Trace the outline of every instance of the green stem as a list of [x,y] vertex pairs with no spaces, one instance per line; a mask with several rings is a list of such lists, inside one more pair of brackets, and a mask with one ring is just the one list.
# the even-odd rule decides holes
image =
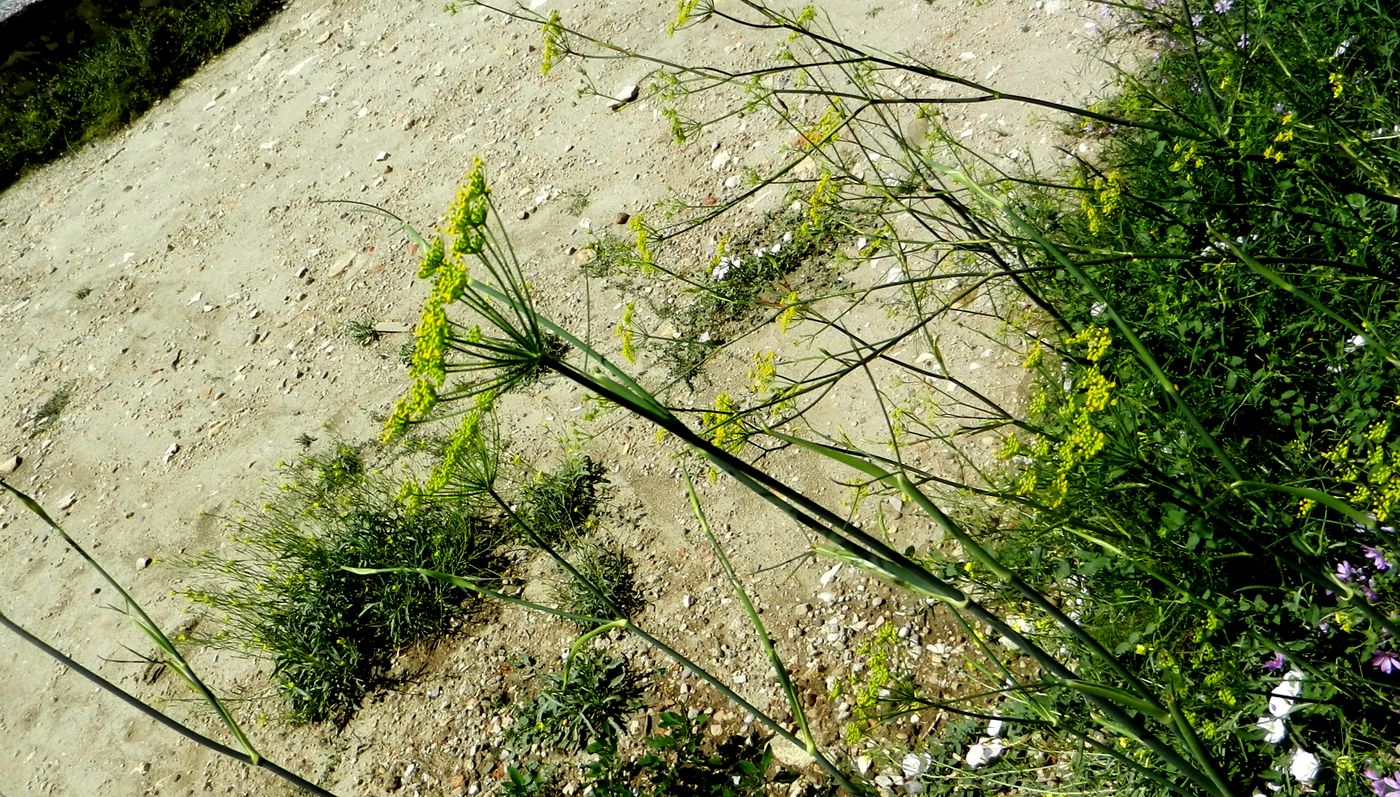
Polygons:
[[801,702],[787,670],[780,658],[758,612],[714,533],[700,504],[690,473],[686,470],[685,475],[687,491],[691,507],[733,590],[741,602],[762,645],[801,731],[808,754],[815,754],[817,748],[809,727]]
[[165,655],[168,663],[172,665],[185,681],[216,713],[247,756],[250,763],[257,765],[260,754],[224,704],[201,680],[173,643],[119,582],[104,568],[32,498],[0,478],[0,486],[17,497],[22,504],[61,537],[69,547],[76,551],[117,593],[124,603],[123,613],[128,615]]
[[264,757],[250,754],[228,746],[201,734],[164,714],[81,664],[36,636],[0,612],[0,624],[53,659],[103,690],[113,695],[138,711],[193,742],[214,752],[239,761],[255,768],[266,770],[306,792],[321,797],[337,797],[333,793],[280,766]]

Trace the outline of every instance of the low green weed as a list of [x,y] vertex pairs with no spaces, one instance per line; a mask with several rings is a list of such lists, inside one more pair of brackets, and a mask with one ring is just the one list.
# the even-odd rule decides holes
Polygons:
[[621,658],[586,650],[569,659],[565,670],[543,674],[540,678],[541,688],[535,698],[517,703],[514,722],[507,731],[507,743],[515,749],[539,748],[581,753],[593,742],[612,748],[622,730],[624,717],[642,706],[641,688],[637,677]]
[[538,474],[520,487],[521,502],[520,517],[530,533],[524,536],[529,543],[537,535],[547,544],[568,547],[583,538],[595,522],[595,513],[605,494],[607,480],[605,467],[587,456],[575,456],[568,459],[552,472]]
[[643,600],[635,584],[635,565],[631,558],[617,546],[605,543],[587,542],[575,547],[571,563],[586,583],[571,575],[563,576],[568,579],[556,587],[555,595],[559,607],[574,614],[605,620],[629,619],[643,607]]
[[661,731],[645,740],[646,752],[629,763],[621,761],[615,749],[599,744],[589,748],[597,756],[587,769],[584,783],[590,794],[600,797],[757,797],[767,794],[772,754],[750,738],[728,737],[715,744],[707,735],[709,717],[704,714],[691,715],[678,711],[665,711],[657,718]]
[[501,781],[500,790],[501,797],[546,797],[558,793],[556,781],[552,769],[536,761],[525,762],[523,767],[507,766],[505,771],[506,777]]
[[346,335],[353,341],[362,346],[369,346],[378,341],[382,336],[376,327],[374,319],[368,316],[362,316],[349,321],[346,325]]
[[28,420],[29,431],[31,436],[36,435],[55,426],[70,402],[73,394],[73,385],[69,383],[60,387],[52,393],[40,404],[31,411]]

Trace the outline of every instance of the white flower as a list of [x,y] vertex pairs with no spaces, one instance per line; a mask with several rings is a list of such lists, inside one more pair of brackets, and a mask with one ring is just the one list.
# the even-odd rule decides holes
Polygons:
[[988,724],[986,735],[994,739],[1000,738],[1004,731],[1004,722],[1000,719],[991,719]]
[[907,780],[914,780],[921,776],[928,768],[932,762],[931,756],[924,754],[917,754],[911,753],[903,758],[901,762],[901,770]]
[[1269,712],[1272,717],[1281,718],[1288,716],[1294,708],[1296,697],[1301,693],[1305,675],[1295,668],[1290,670],[1284,675],[1281,683],[1270,692],[1271,696],[1269,700]]
[[1364,336],[1358,334],[1348,339],[1345,348],[1345,352],[1350,353],[1364,346],[1367,342]]
[[986,737],[982,737],[978,742],[970,745],[964,759],[970,768],[975,769],[1000,757],[1004,751],[1004,745],[998,740]]
[[735,268],[741,265],[742,261],[737,259],[732,259],[728,257],[722,257],[712,270],[711,275],[711,279],[718,281],[723,279]]
[[1255,722],[1259,728],[1264,731],[1264,740],[1270,744],[1278,744],[1282,742],[1286,735],[1286,726],[1284,721],[1281,717],[1273,716],[1265,716],[1260,718]]
[[1268,705],[1269,714],[1274,718],[1281,719],[1288,716],[1294,708],[1295,704],[1293,700],[1288,698],[1278,696],[1270,697]]
[[1105,312],[1106,306],[1102,303],[1097,302],[1092,305],[1090,312],[1091,317],[1097,318]]
[[1311,753],[1300,748],[1296,748],[1292,755],[1289,767],[1289,773],[1298,783],[1306,785],[1312,783],[1320,772],[1320,763],[1318,758]]

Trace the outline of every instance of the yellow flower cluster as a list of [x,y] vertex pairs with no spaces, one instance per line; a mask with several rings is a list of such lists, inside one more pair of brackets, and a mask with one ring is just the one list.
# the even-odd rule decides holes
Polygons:
[[[1059,408],[1058,415],[1067,431],[1059,441],[1053,443],[1044,437],[1037,440],[1028,453],[1035,459],[1053,467],[1050,484],[1044,486],[1044,499],[1051,508],[1060,506],[1068,495],[1070,474],[1102,452],[1107,436],[1094,425],[1095,417],[1118,403],[1112,392],[1118,386],[1095,365],[1083,369],[1074,381],[1076,389]],[[1111,345],[1111,336],[1106,328],[1091,325],[1066,341],[1069,345],[1083,347],[1085,358],[1093,365],[1102,360]],[[1030,495],[1042,486],[1036,468],[1026,468],[1017,478],[1016,489],[1019,495]],[[1019,439],[1008,437],[1000,453],[1005,460],[1022,453],[1023,445]],[[1042,390],[1033,403],[1043,412],[1048,410],[1049,394]]]
[[548,75],[555,64],[562,60],[567,51],[564,45],[564,33],[559,12],[555,9],[550,15],[542,30],[544,41],[541,68],[541,75]]
[[[467,175],[448,212],[442,234],[435,237],[429,244],[418,269],[418,277],[434,279],[433,289],[425,303],[421,319],[416,326],[410,372],[413,382],[407,394],[400,398],[386,423],[384,439],[389,440],[403,433],[410,424],[425,417],[438,402],[438,391],[446,377],[445,357],[452,332],[445,308],[460,299],[471,283],[462,255],[478,254],[483,250],[486,238],[485,227],[490,207],[483,162],[478,157]],[[443,235],[452,236],[450,255]]]
[[675,21],[668,28],[668,34],[673,32],[687,23],[697,3],[697,0],[678,0],[676,7],[677,12]]
[[653,255],[649,248],[649,233],[641,213],[632,215],[627,226],[636,233],[636,246],[639,260],[638,264],[643,274],[651,275],[656,267]]
[[720,448],[731,453],[736,453],[744,447],[749,435],[738,418],[739,405],[726,393],[721,393],[716,397],[714,408],[701,414],[701,420],[713,443]]
[[1111,335],[1106,328],[1095,325],[1091,325],[1083,329],[1067,340],[1067,344],[1073,346],[1077,345],[1085,347],[1085,358],[1094,363],[1099,362],[1107,352],[1111,344]]
[[801,302],[795,290],[786,295],[781,302],[782,309],[777,317],[777,321],[780,331],[785,333],[797,317]]
[[621,353],[628,363],[635,364],[636,360],[636,350],[632,325],[635,312],[635,302],[628,302],[619,323],[615,326],[615,331],[621,341]]
[[777,373],[776,366],[776,351],[755,352],[754,360],[755,364],[748,374],[750,381],[750,390],[757,395],[762,395],[770,390]]
[[[878,720],[883,691],[897,678],[892,670],[893,656],[899,642],[894,624],[887,621],[876,632],[873,638],[859,646],[856,651],[857,658],[865,665],[858,679],[854,678],[845,685],[852,697],[852,720],[847,726],[845,735],[848,743],[856,744],[863,738],[865,729],[872,720]],[[833,691],[840,691],[839,682]]]
[[479,439],[481,415],[480,411],[471,411],[453,433],[442,453],[441,459],[427,481],[426,490],[429,494],[440,492],[449,482],[452,475],[471,457]]
[[449,210],[445,226],[447,232],[454,236],[453,252],[458,255],[478,254],[483,250],[485,242],[485,226],[489,210],[489,195],[484,174],[484,166],[480,159],[475,158],[473,165]]
[[1274,136],[1262,153],[1262,157],[1278,163],[1283,161],[1284,157],[1283,152],[1284,145],[1293,140],[1294,132],[1292,125],[1294,115],[1290,112],[1283,116],[1281,122],[1281,129]]
[[445,255],[445,246],[441,236],[434,236],[421,262],[417,276],[421,279],[432,277],[444,263]]
[[1087,197],[1081,200],[1081,208],[1085,216],[1090,232],[1096,234],[1100,231],[1102,225],[1116,210],[1122,195],[1123,179],[1120,171],[1112,170],[1104,177],[1096,177],[1093,182],[1092,199]]
[[1363,434],[1357,450],[1353,451],[1350,441],[1344,441],[1331,450],[1323,453],[1322,457],[1339,469],[1338,478],[1353,486],[1348,496],[1349,501],[1371,512],[1378,522],[1385,522],[1391,517],[1400,501],[1400,450],[1390,442],[1391,423],[1388,419],[1371,424]]
[[836,103],[832,102],[818,119],[809,127],[802,131],[798,140],[798,145],[804,149],[814,149],[829,143],[835,139],[837,131],[844,121],[844,116]]

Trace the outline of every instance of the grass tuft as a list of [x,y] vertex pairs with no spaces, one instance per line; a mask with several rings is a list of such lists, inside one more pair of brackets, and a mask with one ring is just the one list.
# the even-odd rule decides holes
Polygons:
[[420,568],[491,580],[499,570],[495,553],[505,534],[495,519],[474,515],[452,502],[429,501],[407,504],[398,500],[399,485],[366,467],[357,449],[342,443],[329,454],[309,455],[287,469],[283,486],[260,507],[239,507],[250,514],[230,521],[233,554],[201,556],[192,564],[212,585],[184,591],[189,600],[206,607],[221,620],[224,628],[205,641],[272,658],[274,678],[292,717],[302,721],[346,721],[362,698],[383,679],[392,655],[406,645],[444,633],[463,612],[468,594],[446,582],[406,573],[355,575],[343,568]]

